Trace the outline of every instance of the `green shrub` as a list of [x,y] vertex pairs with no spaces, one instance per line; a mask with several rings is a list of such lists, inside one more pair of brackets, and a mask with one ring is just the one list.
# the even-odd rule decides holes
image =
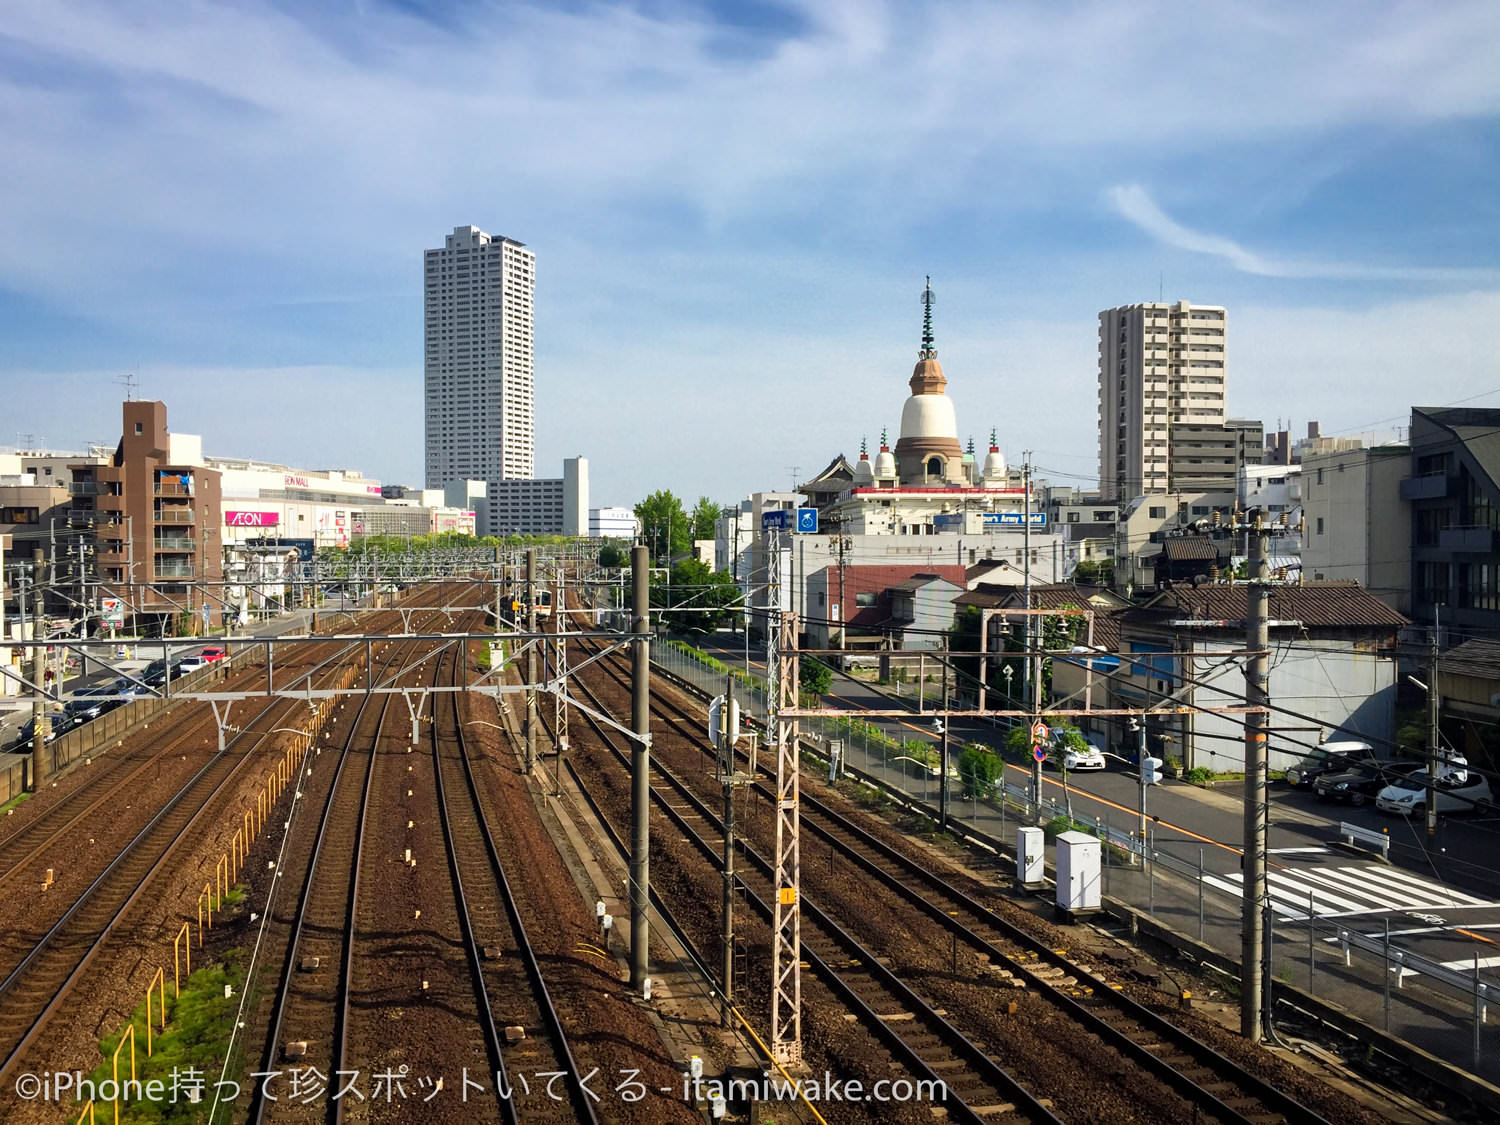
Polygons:
[[987,798],[993,793],[997,782],[1003,775],[1004,765],[1002,759],[986,746],[976,743],[965,747],[959,756],[958,769],[963,788],[963,795],[968,797]]
[[1214,774],[1210,769],[1200,766],[1187,770],[1183,778],[1190,783],[1198,785],[1208,785],[1214,778]]

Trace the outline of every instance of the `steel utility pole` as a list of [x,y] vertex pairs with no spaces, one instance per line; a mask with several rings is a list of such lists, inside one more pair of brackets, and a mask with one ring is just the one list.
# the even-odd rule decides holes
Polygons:
[[942,682],[943,698],[943,713],[941,721],[940,782],[940,806],[939,831],[946,831],[948,824],[949,800],[949,780],[948,776],[949,758],[949,729],[950,721],[948,713],[950,705],[949,698],[949,669],[947,661],[952,659],[951,650],[944,661]]
[[634,735],[632,757],[632,821],[630,871],[631,952],[631,987],[638,992],[644,988],[649,962],[649,882],[650,738],[649,702],[650,690],[649,616],[649,553],[645,545],[636,545],[632,551],[632,723]]
[[527,631],[534,635],[527,643],[526,677],[527,681],[525,726],[526,768],[529,773],[535,766],[538,718],[536,689],[537,677],[537,654],[538,642],[535,636],[537,619],[536,610],[536,550],[530,547],[526,553],[526,568],[525,572],[527,613]]
[[[1266,891],[1267,730],[1270,717],[1265,710],[1245,715],[1244,839],[1242,904],[1241,1035],[1253,1042],[1262,1041],[1264,1021],[1270,1015],[1262,1010],[1264,980],[1262,907]],[[1247,658],[1246,700],[1251,706],[1266,707],[1269,701],[1267,536],[1261,516],[1257,516],[1249,535],[1246,629],[1246,647],[1254,654]]]
[[1434,838],[1437,830],[1436,779],[1440,756],[1439,739],[1440,696],[1438,686],[1439,611],[1435,605],[1433,626],[1430,634],[1427,675],[1428,723],[1427,774],[1428,778],[1424,809],[1426,833],[1429,839]]
[[[1030,450],[1024,450],[1023,473],[1024,506],[1023,523],[1023,570],[1024,608],[1028,611],[1032,608],[1031,593],[1031,570],[1030,537],[1031,517]],[[1029,654],[1032,639],[1031,618],[1029,614],[1024,618],[1023,637],[1023,648]],[[1030,677],[1030,660],[1029,655],[1023,663],[1023,677]],[[1028,684],[1023,678],[1023,699],[1027,692]],[[1040,787],[1038,782],[1038,800],[1040,795]]]
[[[1033,730],[1041,720],[1042,702],[1042,682],[1040,656],[1033,656],[1029,651],[1022,666],[1030,669],[1032,661],[1036,660],[1036,666],[1031,675],[1032,705],[1030,725]],[[1032,767],[1032,788],[1035,805],[1036,823],[1042,824],[1042,806],[1043,788],[1042,761],[1033,754]],[[1031,617],[1028,613],[1025,619],[1027,623],[1027,646],[1030,650],[1030,625]]]

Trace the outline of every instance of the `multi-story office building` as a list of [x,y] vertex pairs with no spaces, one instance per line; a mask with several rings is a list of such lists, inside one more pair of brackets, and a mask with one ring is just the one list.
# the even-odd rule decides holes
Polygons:
[[1180,303],[1144,303],[1103,310],[1099,315],[1099,408],[1101,489],[1106,497],[1122,500],[1171,489],[1171,426],[1225,426],[1227,310],[1220,307]]
[[[459,226],[446,238],[444,247],[425,251],[424,270],[426,487],[437,488],[466,479],[488,481],[490,498],[499,498],[499,481],[532,479],[534,473],[533,326],[534,254],[521,243],[502,237],[493,237],[474,226]],[[496,534],[500,507],[491,503],[484,534]]]

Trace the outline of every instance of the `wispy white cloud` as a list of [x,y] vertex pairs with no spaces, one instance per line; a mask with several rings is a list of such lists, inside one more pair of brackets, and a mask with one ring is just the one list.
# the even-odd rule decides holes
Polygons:
[[1304,261],[1268,257],[1253,251],[1226,237],[1198,231],[1182,225],[1164,212],[1142,186],[1133,184],[1112,186],[1106,194],[1109,203],[1118,213],[1155,239],[1171,247],[1220,258],[1241,272],[1268,277],[1335,280],[1458,283],[1490,283],[1500,280],[1500,270],[1417,266],[1380,266],[1352,263]]

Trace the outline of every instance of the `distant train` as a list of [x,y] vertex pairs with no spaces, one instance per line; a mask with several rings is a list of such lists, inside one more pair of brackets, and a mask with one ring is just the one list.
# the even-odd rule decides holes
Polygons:
[[545,617],[550,616],[552,609],[552,592],[548,589],[544,588],[538,591],[537,601],[535,609],[537,617]]

